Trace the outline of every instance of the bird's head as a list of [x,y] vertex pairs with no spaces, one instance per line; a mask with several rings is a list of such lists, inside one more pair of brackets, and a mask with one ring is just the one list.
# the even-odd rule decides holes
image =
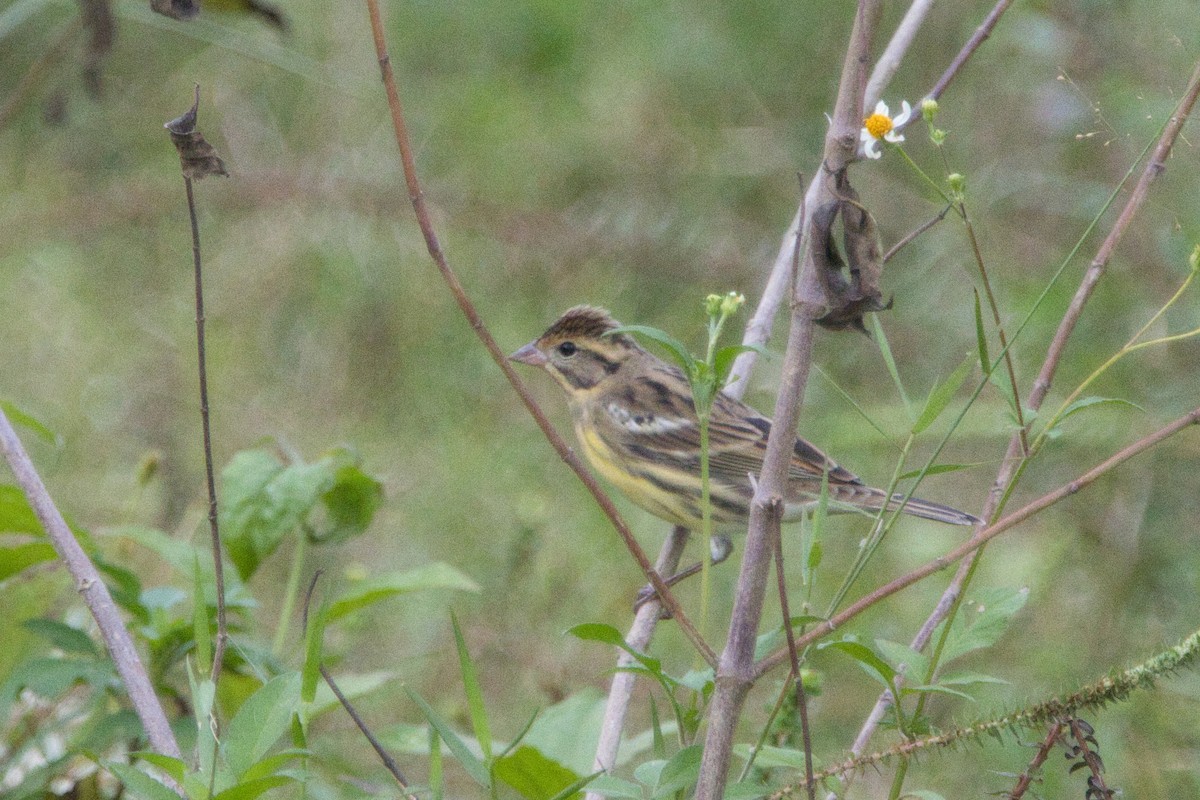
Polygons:
[[643,351],[629,335],[610,332],[621,326],[605,309],[589,306],[578,306],[568,310],[538,338],[522,347],[509,357],[514,361],[543,368],[553,376],[570,395],[590,390],[616,375],[627,361]]

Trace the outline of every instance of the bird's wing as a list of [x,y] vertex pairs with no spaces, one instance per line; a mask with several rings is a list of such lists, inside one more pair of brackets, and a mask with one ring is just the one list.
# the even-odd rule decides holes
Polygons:
[[[761,471],[772,422],[744,403],[723,394],[718,396],[713,408],[710,421],[710,471],[728,481],[747,481],[747,473],[757,476]],[[831,484],[859,484],[859,480],[854,474],[841,467],[805,439],[796,437],[788,475],[789,481],[819,482],[827,471]]]

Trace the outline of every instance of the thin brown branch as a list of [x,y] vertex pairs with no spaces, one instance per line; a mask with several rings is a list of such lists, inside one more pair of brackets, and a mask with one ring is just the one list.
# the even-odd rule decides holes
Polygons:
[[[1200,424],[1200,406],[1155,432],[1129,445],[1077,478],[1048,493],[974,534],[970,539],[941,556],[871,592],[853,603],[797,640],[797,647],[806,647],[843,626],[849,621],[882,600],[957,562],[998,536],[1067,497],[1077,493],[1108,472],[1192,425]],[[756,676],[760,676],[788,659],[786,649],[782,649],[764,658],[757,666]]]
[[199,393],[208,505],[208,517],[214,569],[217,610],[217,632],[211,669],[211,678],[215,686],[219,680],[228,639],[222,550],[218,519],[218,507],[211,433],[206,360],[205,315],[203,293],[202,264],[198,224],[192,180],[185,174],[184,179],[190,221],[193,249],[195,312]]
[[1031,391],[1029,403],[1031,408],[1039,408],[1050,388],[1067,343],[1075,329],[1096,286],[1105,272],[1112,255],[1133,218],[1144,203],[1151,185],[1164,170],[1172,148],[1200,93],[1200,62],[1196,63],[1184,94],[1129,198],[1091,263],[1056,332],[1048,349],[1048,354]]
[[[115,603],[96,567],[79,544],[49,494],[36,469],[4,412],[0,408],[0,449],[47,536],[75,582],[76,588],[89,608],[146,734],[151,747],[155,752],[179,759],[182,755],[165,714]],[[172,788],[179,791],[172,781]]]
[[411,143],[386,45],[378,0],[366,0],[374,41],[410,200],[429,253],[470,326],[520,398],[555,451],[584,485],[613,525],[665,606],[689,640],[707,663],[715,668],[717,656],[687,616],[663,579],[657,572],[609,497],[575,453],[553,427],[511,365],[491,334],[448,261],[433,227],[416,170]]
[[320,673],[341,705],[354,722],[376,753],[385,767],[392,775],[399,785],[405,797],[411,800],[416,800],[416,795],[411,792],[406,778],[396,762],[382,745],[366,723],[358,713],[356,709],[344,695],[327,669],[322,665],[319,669]]
[[891,260],[897,253],[921,235],[943,220],[952,207],[947,205],[942,211],[907,234],[889,248],[889,249],[884,255],[882,260],[885,264]]
[[1055,721],[1050,727],[1033,759],[1019,777],[1013,789],[1008,796],[1008,800],[1020,800],[1032,784],[1034,777],[1041,768],[1060,739],[1062,733],[1063,725],[1062,721]]
[[776,567],[777,590],[780,601],[780,609],[786,637],[787,650],[791,666],[790,677],[795,683],[795,702],[800,718],[803,752],[804,750],[806,786],[809,800],[815,800],[814,769],[811,730],[808,716],[807,697],[803,682],[798,651],[795,640],[795,635],[789,606],[782,540],[782,527],[776,522],[773,526],[774,559]]
[[953,60],[927,96],[935,100],[940,97],[950,83],[970,58],[989,36],[1001,17],[1014,0],[998,0],[985,19]]

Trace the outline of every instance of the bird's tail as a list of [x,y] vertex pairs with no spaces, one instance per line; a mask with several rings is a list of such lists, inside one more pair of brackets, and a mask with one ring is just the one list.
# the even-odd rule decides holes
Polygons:
[[942,504],[915,497],[909,497],[906,502],[903,494],[894,494],[888,504],[888,511],[899,510],[903,502],[902,512],[920,518],[956,525],[967,526],[974,526],[982,522],[979,518],[967,513]]

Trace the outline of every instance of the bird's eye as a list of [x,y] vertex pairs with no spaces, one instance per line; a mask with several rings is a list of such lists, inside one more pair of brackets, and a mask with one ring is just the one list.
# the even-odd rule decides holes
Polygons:
[[565,357],[571,357],[577,352],[578,348],[574,342],[570,341],[565,341],[560,344],[557,349],[560,354]]

